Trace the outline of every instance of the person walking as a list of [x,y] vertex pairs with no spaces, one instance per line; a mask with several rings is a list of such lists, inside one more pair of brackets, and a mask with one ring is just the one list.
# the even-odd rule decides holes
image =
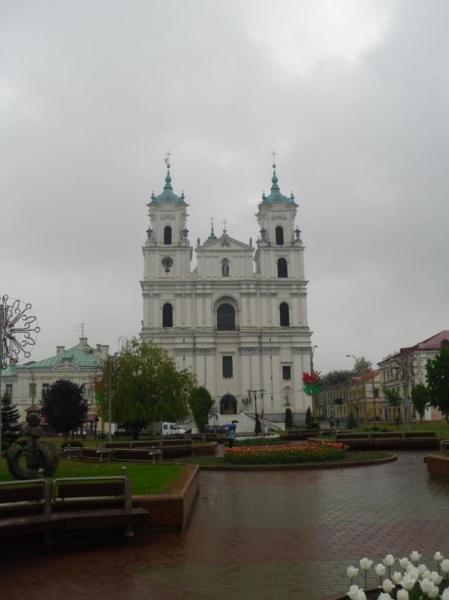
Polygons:
[[233,426],[229,426],[227,429],[226,437],[228,441],[228,447],[231,448],[233,447],[234,441],[236,434],[236,425],[234,424]]

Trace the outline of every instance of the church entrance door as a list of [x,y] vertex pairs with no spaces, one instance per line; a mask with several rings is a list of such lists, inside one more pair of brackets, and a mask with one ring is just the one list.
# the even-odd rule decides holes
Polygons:
[[234,396],[230,394],[225,394],[220,400],[220,414],[237,414],[237,400]]

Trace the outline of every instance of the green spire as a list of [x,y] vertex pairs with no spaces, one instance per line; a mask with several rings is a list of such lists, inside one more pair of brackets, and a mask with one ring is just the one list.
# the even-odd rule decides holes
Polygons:
[[[263,192],[262,199],[262,204],[271,204],[275,201],[279,201],[283,202],[287,204],[291,203],[293,200],[293,195],[289,198],[281,193],[276,172],[274,168],[272,179],[271,193],[267,196]],[[275,167],[275,165],[272,166]]]
[[[171,201],[176,204],[185,204],[185,198],[184,193],[179,197],[173,193],[173,188],[171,182],[172,181],[169,168],[168,168],[166,177],[165,178],[165,183],[162,194],[156,196],[152,192],[151,199],[151,203],[157,204],[161,204],[165,201]],[[167,165],[168,167],[171,165]]]
[[212,218],[211,227],[211,232],[208,238],[208,240],[212,240],[211,241],[218,239],[217,238],[214,233],[214,229],[213,220]]

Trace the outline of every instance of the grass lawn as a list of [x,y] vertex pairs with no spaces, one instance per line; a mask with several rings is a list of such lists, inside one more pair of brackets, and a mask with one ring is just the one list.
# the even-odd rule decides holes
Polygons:
[[[144,494],[157,494],[164,493],[170,484],[178,478],[183,469],[183,465],[175,465],[143,464],[115,462],[111,463],[107,462],[101,463],[80,462],[73,460],[60,459],[59,465],[54,477],[85,477],[121,475],[121,467],[126,466],[126,474],[132,481],[132,492],[137,495]],[[7,469],[6,459],[2,458],[0,462],[0,481],[9,481],[14,480]]]

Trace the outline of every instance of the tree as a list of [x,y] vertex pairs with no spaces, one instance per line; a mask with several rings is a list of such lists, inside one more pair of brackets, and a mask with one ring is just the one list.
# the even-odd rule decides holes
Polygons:
[[56,432],[64,434],[67,441],[68,433],[82,427],[86,420],[88,408],[88,399],[84,397],[83,389],[83,385],[79,385],[69,380],[61,379],[56,381],[48,387],[42,390],[41,407],[42,405],[41,413],[49,424]]
[[420,423],[422,423],[426,408],[430,401],[430,396],[428,388],[424,384],[420,383],[412,387],[411,394],[411,400],[416,411],[420,417]]
[[256,436],[262,433],[262,428],[259,416],[257,413],[255,416],[255,434]]
[[12,402],[11,396],[8,391],[5,391],[2,396],[1,404],[2,430],[2,447],[7,447],[17,439],[21,435],[20,417],[20,413],[16,406]]
[[445,417],[448,422],[449,418],[449,348],[443,346],[434,359],[428,359],[426,367],[427,371],[426,377],[430,400],[431,405],[438,408]]
[[402,403],[402,399],[399,390],[396,388],[388,388],[384,387],[383,390],[385,396],[387,400],[388,404],[394,408],[394,416],[397,427],[399,430],[400,414],[400,407]]
[[[286,408],[285,413],[285,430],[292,429],[293,425],[293,417],[292,412],[290,408]],[[306,414],[306,423],[307,421],[307,412]],[[310,411],[310,407],[309,406],[308,411]]]
[[312,423],[313,419],[310,406],[308,407],[306,411],[305,420],[306,427],[307,427]]
[[[195,377],[190,371],[177,369],[174,359],[164,350],[147,341],[131,338],[124,343],[120,352],[114,360],[114,366],[111,375],[112,420],[133,430],[133,439],[138,439],[140,430],[153,422],[162,421],[179,421],[188,415],[189,402],[195,382]],[[108,417],[109,363],[105,362],[103,367],[102,378],[96,386],[96,395],[100,414],[105,421]]]
[[355,371],[349,370],[334,370],[327,373],[321,377],[322,386],[322,390],[324,390],[335,387],[343,385],[346,383],[356,374]]
[[204,432],[206,426],[208,422],[208,415],[213,405],[213,400],[208,390],[203,386],[196,387],[193,387],[191,393],[189,400],[189,404],[195,420],[195,422],[200,432]]

